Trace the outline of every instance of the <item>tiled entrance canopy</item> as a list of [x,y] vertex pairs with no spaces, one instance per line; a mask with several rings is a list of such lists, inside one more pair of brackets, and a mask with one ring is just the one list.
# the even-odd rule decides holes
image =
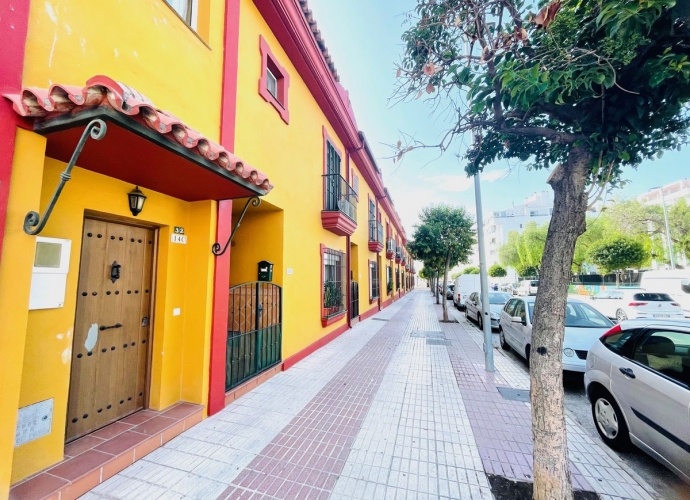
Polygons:
[[46,89],[34,88],[25,88],[18,94],[6,94],[5,97],[12,101],[14,109],[20,116],[47,119],[57,116],[68,114],[74,115],[85,110],[97,107],[106,107],[128,116],[141,118],[146,125],[160,134],[177,142],[186,148],[218,165],[236,176],[252,183],[267,193],[273,188],[267,176],[244,162],[221,146],[185,124],[169,112],[158,109],[151,101],[138,91],[106,76],[98,75],[89,79],[83,87],[69,85],[55,84]]

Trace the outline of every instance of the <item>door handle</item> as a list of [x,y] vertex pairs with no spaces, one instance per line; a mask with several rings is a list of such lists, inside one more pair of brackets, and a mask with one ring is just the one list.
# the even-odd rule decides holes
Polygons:
[[117,324],[109,326],[100,326],[99,330],[102,331],[106,330],[111,329],[121,328],[123,325],[119,323],[117,323]]
[[626,368],[623,367],[619,368],[619,370],[620,372],[628,377],[633,379],[636,377],[632,369],[630,368]]

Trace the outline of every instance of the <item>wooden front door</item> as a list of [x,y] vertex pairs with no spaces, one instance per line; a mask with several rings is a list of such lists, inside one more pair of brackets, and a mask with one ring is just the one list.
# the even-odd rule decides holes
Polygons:
[[154,253],[154,230],[129,226],[117,223],[86,219],[84,225],[73,346],[66,435],[66,440],[71,441],[145,407],[148,350],[150,338],[152,287],[152,273]]

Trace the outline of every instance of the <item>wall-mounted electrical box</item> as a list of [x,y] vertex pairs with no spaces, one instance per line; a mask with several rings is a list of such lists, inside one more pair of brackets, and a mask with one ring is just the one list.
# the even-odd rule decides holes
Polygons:
[[71,240],[43,237],[36,237],[36,247],[31,286],[29,306],[29,310],[58,308],[63,307],[64,303],[71,248]]

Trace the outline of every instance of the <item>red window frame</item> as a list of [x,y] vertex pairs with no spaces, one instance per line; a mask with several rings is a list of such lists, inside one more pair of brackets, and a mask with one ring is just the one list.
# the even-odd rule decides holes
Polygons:
[[[279,64],[277,60],[264,37],[260,35],[261,71],[261,76],[259,80],[259,93],[263,99],[271,104],[276,110],[286,124],[289,124],[289,113],[288,104],[290,77],[285,68]],[[272,95],[267,86],[267,70],[270,70],[277,80],[277,98]]]

